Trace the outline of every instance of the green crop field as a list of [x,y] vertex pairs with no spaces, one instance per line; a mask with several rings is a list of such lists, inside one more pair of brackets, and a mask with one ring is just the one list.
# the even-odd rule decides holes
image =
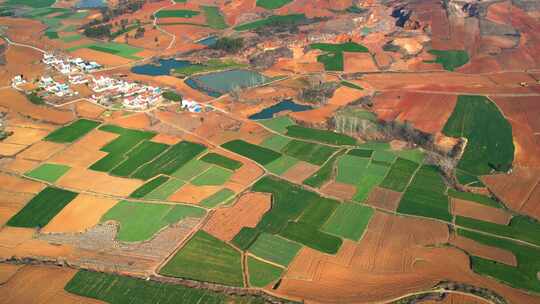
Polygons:
[[496,208],[502,208],[502,204],[493,199],[487,196],[475,193],[469,192],[461,192],[453,189],[449,189],[447,194],[451,197],[452,197],[473,202]]
[[343,86],[344,86],[355,89],[359,90],[363,90],[364,89],[360,86],[351,82],[347,81],[342,81],[339,83]]
[[335,236],[323,232],[314,227],[309,224],[301,222],[289,222],[283,231],[280,232],[280,235],[286,238],[300,243],[319,251],[330,254],[336,254],[341,246],[342,240]]
[[207,289],[191,288],[182,285],[151,281],[100,272],[93,272],[84,270],[79,270],[64,288],[67,292],[84,297],[100,300],[104,303],[115,304],[144,304],[153,303],[168,304],[187,303],[210,304],[231,304],[235,303],[242,304],[260,304],[260,299],[243,296],[229,296],[223,293],[213,292]]
[[276,26],[291,25],[298,24],[307,20],[305,14],[293,14],[289,15],[274,15],[266,18],[243,24],[240,25],[233,28],[237,31],[245,31],[257,29],[264,27],[271,26]]
[[490,100],[483,96],[467,96],[461,95],[452,114],[444,126],[443,133],[448,136],[457,137],[466,137],[468,140],[464,153],[458,164],[458,168],[474,175],[483,175],[491,173],[492,170],[499,171],[506,171],[511,167],[514,157],[514,147],[512,133],[512,127],[495,105]]
[[201,6],[202,9],[206,17],[206,22],[211,28],[216,29],[226,29],[228,26],[223,16],[218,7],[212,6]]
[[213,208],[225,202],[235,195],[235,194],[232,190],[225,188],[224,188],[209,197],[204,199],[200,204],[200,206],[208,208]]
[[392,166],[388,174],[385,178],[381,184],[381,188],[382,187],[396,191],[403,192],[406,188],[418,167],[419,165],[412,161],[402,158],[398,158]]
[[417,172],[411,183],[405,192],[401,200],[397,211],[401,213],[416,215],[444,220],[449,222],[453,219],[449,211],[449,204],[447,196],[445,194],[446,190],[446,186],[437,168],[433,166],[423,165]]
[[70,35],[61,37],[61,40],[66,43],[69,43],[77,41],[82,39],[83,38],[82,35],[76,34],[72,35]]
[[222,147],[231,151],[249,158],[262,165],[266,165],[275,160],[281,156],[281,154],[272,150],[256,145],[247,142],[242,140],[232,140],[222,145]]
[[537,221],[522,215],[515,215],[510,221],[509,225],[502,225],[461,216],[456,216],[455,224],[461,226],[468,228],[486,232],[486,233],[495,234],[506,237],[531,243],[540,246],[540,223]]
[[209,59],[205,62],[201,63],[196,63],[185,66],[184,67],[176,68],[173,71],[174,73],[184,77],[191,76],[197,74],[204,73],[212,71],[217,71],[234,69],[245,68],[247,67],[247,65],[235,62],[234,60]]
[[389,170],[387,166],[375,163],[372,161],[364,171],[360,175],[359,181],[357,184],[357,190],[355,195],[353,199],[359,202],[364,202],[368,197],[373,188],[379,185],[383,181]]
[[298,163],[299,161],[298,159],[291,157],[287,155],[282,155],[282,156],[268,164],[264,166],[267,170],[277,175],[281,175],[287,171],[289,169]]
[[430,50],[429,53],[438,57],[432,61],[425,61],[431,63],[437,63],[443,65],[444,69],[450,71],[454,71],[455,69],[464,65],[469,61],[469,56],[467,52],[462,50]]
[[45,36],[49,39],[59,39],[59,36],[57,31],[50,30],[46,30],[48,31],[45,31]]
[[55,182],[68,171],[70,170],[70,167],[65,165],[45,163],[34,169],[25,173],[26,176],[37,179],[49,182],[50,184]]
[[127,58],[127,59],[138,60],[142,58],[136,56],[137,52],[138,53],[144,50],[143,49],[124,44],[112,42],[102,42],[98,43],[86,44],[80,45],[66,49],[69,53],[79,49],[86,48]]
[[321,130],[294,125],[287,127],[286,135],[291,137],[324,143],[328,144],[337,145],[353,145],[357,144],[357,140],[347,135],[331,131],[325,130]]
[[274,118],[258,121],[266,127],[272,130],[282,134],[285,134],[290,126],[296,125],[294,121],[288,116],[279,116]]
[[281,268],[264,262],[250,256],[248,256],[247,261],[248,272],[249,280],[249,285],[253,287],[264,287],[272,283],[277,281],[281,276],[284,270]]
[[263,8],[272,10],[273,9],[277,9],[293,1],[291,0],[257,0],[256,5]]
[[282,151],[283,153],[293,157],[319,166],[325,163],[327,159],[331,157],[338,149],[333,147],[297,140],[293,140],[285,146]]
[[263,233],[258,236],[256,240],[249,248],[249,252],[263,259],[284,266],[288,266],[292,261],[302,247],[301,245],[279,236],[266,233]]
[[165,183],[169,180],[169,177],[161,175],[147,182],[138,188],[132,193],[131,192],[130,197],[135,198],[142,198],[144,197]]
[[73,142],[82,137],[98,126],[100,122],[84,119],[80,119],[68,125],[58,129],[52,132],[44,138],[45,140],[54,142],[63,143],[68,143]]
[[457,233],[462,236],[472,239],[484,245],[495,247],[510,251],[515,255],[517,262],[517,267],[504,264],[487,259],[475,256],[471,256],[471,264],[474,272],[494,278],[513,287],[539,293],[540,291],[540,286],[537,275],[540,270],[540,250],[536,248],[524,245],[508,240],[461,229],[457,229]]
[[381,163],[391,164],[395,161],[397,157],[396,156],[393,152],[389,151],[379,150],[375,150],[372,156],[373,161]]
[[317,56],[317,61],[323,63],[326,71],[343,71],[344,67],[343,56],[343,52],[366,52],[370,51],[364,46],[353,42],[348,42],[340,44],[318,43],[311,44],[309,48],[321,50],[328,53]]
[[229,180],[229,178],[233,175],[233,171],[216,166],[213,166],[195,178],[191,182],[192,184],[198,186],[205,186],[210,185],[217,186],[222,185]]
[[242,165],[242,163],[238,161],[216,153],[208,153],[201,158],[202,161],[220,166],[226,169],[233,170],[233,171],[239,169]]
[[191,18],[200,14],[200,12],[191,10],[185,10],[179,9],[181,10],[161,10],[155,13],[155,17],[158,18]]
[[192,279],[202,281],[240,287],[244,287],[242,271],[241,253],[226,243],[199,229],[183,248],[181,248],[165,266],[158,273],[168,276]]
[[298,219],[298,222],[306,223],[315,228],[320,229],[328,219],[333,214],[336,209],[340,204],[339,202],[331,199],[321,197],[316,200],[310,201],[308,206],[302,214]]
[[319,188],[324,184],[331,179],[334,168],[335,163],[345,152],[345,150],[341,150],[337,153],[333,155],[321,168],[310,177],[303,181],[303,184],[313,187]]
[[204,209],[199,208],[192,206],[134,202],[126,201],[121,201],[114,206],[106,213],[101,218],[100,222],[113,221],[117,221],[120,227],[116,239],[127,242],[137,242],[147,240],[154,236],[160,230],[168,225],[178,222],[188,217],[194,217],[199,218],[205,215]]
[[373,154],[373,150],[365,149],[351,149],[351,150],[347,152],[347,155],[355,156],[363,158],[371,158],[371,157]]
[[7,226],[34,228],[39,227],[41,228],[47,225],[52,218],[57,214],[79,194],[61,189],[51,187],[47,187],[40,192],[34,197],[15,215],[7,222]]
[[456,169],[456,177],[458,180],[460,184],[465,185],[471,187],[483,187],[485,186],[476,175],[471,174],[458,169]]
[[347,154],[340,157],[337,162],[337,172],[335,180],[341,183],[345,183],[355,185],[359,183],[363,173],[367,167],[371,159],[351,155]]
[[371,218],[374,212],[372,208],[352,203],[342,203],[337,208],[333,214],[325,224],[322,230],[325,232],[355,241],[359,241]]
[[392,151],[395,155],[401,158],[416,162],[416,163],[421,164],[424,162],[425,154],[422,150],[417,148],[418,149],[409,149],[396,151]]
[[175,178],[172,178],[167,181],[152,191],[148,194],[143,197],[147,199],[161,200],[165,200],[170,196],[173,194],[185,184],[184,182],[180,180]]
[[210,168],[211,164],[202,161],[198,159],[192,159],[172,174],[175,177],[184,181],[188,181]]
[[274,135],[264,140],[260,145],[263,147],[274,150],[275,151],[281,151],[291,140],[292,139],[279,135]]
[[166,174],[170,175],[174,173],[187,163],[206,150],[205,146],[200,144],[187,141],[183,141],[172,146],[158,157],[152,161],[141,167],[131,176],[135,178],[146,180],[160,174]]
[[233,244],[242,250],[247,250],[252,244],[256,239],[258,237],[259,233],[258,229],[256,229],[249,227],[243,227],[234,237],[232,241]]
[[8,0],[3,4],[12,5],[23,5],[28,6],[34,8],[43,8],[52,6],[56,1],[54,0]]
[[117,176],[128,177],[140,167],[155,158],[169,148],[169,146],[165,144],[148,141],[144,141],[125,154],[126,160],[121,163],[110,171],[110,173]]

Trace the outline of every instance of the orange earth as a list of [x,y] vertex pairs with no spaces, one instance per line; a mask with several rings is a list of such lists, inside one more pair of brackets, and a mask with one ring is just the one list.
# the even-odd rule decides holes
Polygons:
[[318,171],[319,167],[315,165],[302,161],[300,161],[290,168],[283,174],[282,173],[282,178],[286,179],[295,183],[302,183],[306,179]]
[[455,198],[451,198],[451,210],[452,214],[462,216],[469,217],[485,221],[491,222],[496,224],[507,225],[512,217],[511,214],[502,209],[487,206],[473,202],[468,201]]
[[499,248],[491,246],[484,245],[467,238],[459,236],[452,236],[450,243],[464,250],[469,254],[481,257],[492,260],[509,265],[513,266],[517,266],[517,262],[516,258],[512,252]]
[[12,89],[2,89],[0,92],[0,106],[8,108],[10,113],[17,113],[44,122],[50,122],[56,124],[66,124],[74,119],[73,113],[53,109],[48,107],[35,105],[28,101],[24,95]]
[[403,193],[379,187],[375,187],[370,193],[366,201],[366,204],[386,210],[391,211],[395,211],[399,205],[400,200]]
[[125,197],[129,196],[133,191],[143,184],[143,182],[139,180],[111,176],[105,173],[74,167],[59,179],[56,183],[59,187],[64,187],[68,189],[73,189],[81,191],[87,191],[118,196]]
[[224,187],[220,186],[196,186],[188,183],[180,188],[173,194],[167,199],[170,201],[192,204],[199,204],[203,200],[207,198],[216,193]]
[[29,147],[29,148],[18,154],[18,156],[29,160],[44,161],[50,158],[50,157],[64,149],[66,146],[65,144],[57,143],[46,141],[40,141]]
[[321,187],[321,192],[322,192],[327,195],[339,198],[345,200],[351,200],[354,196],[356,192],[356,187],[353,185],[333,181]]

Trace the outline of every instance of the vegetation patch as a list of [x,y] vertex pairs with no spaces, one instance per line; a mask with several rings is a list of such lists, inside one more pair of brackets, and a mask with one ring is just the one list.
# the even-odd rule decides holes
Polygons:
[[430,63],[437,63],[442,65],[444,69],[450,71],[454,71],[455,69],[464,65],[469,61],[469,56],[467,52],[463,50],[430,50],[429,53],[436,56],[436,59],[432,61],[424,61]]
[[148,194],[143,197],[147,199],[161,200],[165,200],[174,193],[185,184],[184,182],[178,179],[174,178],[170,178],[170,179],[152,191]]
[[356,241],[359,241],[368,225],[373,213],[373,208],[352,203],[343,203],[340,204],[321,230],[330,234]]
[[242,140],[232,140],[222,145],[222,147],[236,153],[248,158],[262,165],[266,165],[275,160],[279,158],[281,154],[272,150],[256,145],[247,142]]
[[132,193],[131,192],[130,197],[135,198],[142,198],[144,197],[165,183],[169,180],[169,177],[161,175],[147,182],[138,188]]
[[466,137],[468,140],[464,153],[458,164],[458,168],[474,175],[485,175],[491,173],[493,170],[505,172],[511,168],[514,157],[514,147],[512,133],[512,127],[495,105],[490,100],[483,96],[478,96],[460,95],[454,111],[444,127],[443,132],[445,135],[455,137]]
[[116,238],[121,241],[128,242],[137,242],[147,240],[151,238],[162,229],[167,226],[178,222],[188,217],[200,218],[205,215],[205,210],[193,206],[146,203],[125,201],[121,201],[114,206],[101,218],[101,222],[111,221],[115,221],[119,223],[119,229]]
[[247,261],[249,281],[249,285],[253,287],[258,287],[262,288],[276,281],[280,278],[282,273],[283,273],[284,269],[262,261],[252,257],[248,255]]
[[166,144],[149,141],[143,141],[133,149],[125,154],[126,159],[112,170],[111,169],[111,174],[124,177],[128,177],[134,172],[141,166],[155,158],[170,147]]
[[162,93],[162,95],[165,99],[176,102],[180,102],[182,100],[182,96],[175,92],[171,91],[166,91]]
[[258,29],[263,27],[274,26],[282,26],[293,25],[301,23],[307,20],[306,16],[303,14],[293,14],[289,15],[275,15],[262,19],[240,25],[233,28],[237,31],[245,31]]
[[316,61],[323,63],[326,71],[343,71],[344,66],[343,57],[344,57],[343,52],[366,52],[370,51],[364,46],[353,42],[347,42],[340,44],[318,43],[311,44],[309,48],[320,50],[327,53],[318,56]]
[[295,125],[297,125],[295,123],[290,117],[286,116],[279,116],[274,118],[258,121],[266,127],[270,129],[279,133],[284,134],[288,131],[288,127]]
[[335,180],[338,182],[343,183],[355,185],[359,183],[363,173],[366,169],[369,163],[370,163],[370,159],[347,154],[342,156],[338,159],[337,166],[337,172]]
[[102,42],[100,43],[85,44],[72,47],[67,49],[68,53],[82,48],[86,48],[98,51],[115,55],[123,57],[128,59],[137,60],[142,59],[134,55],[144,50],[143,49],[124,44],[112,42]]
[[244,165],[240,162],[217,153],[208,153],[201,158],[201,161],[208,162],[206,163],[214,164],[219,166],[233,171],[238,169]]
[[256,241],[249,248],[249,252],[263,259],[284,266],[288,266],[300,250],[302,246],[296,243],[279,236],[267,233],[263,233],[258,236]]
[[191,10],[185,10],[179,9],[181,10],[161,10],[155,13],[155,17],[158,18],[191,18],[200,14],[200,12]]
[[209,185],[216,186],[222,185],[229,180],[233,173],[234,172],[217,166],[213,166],[201,174],[191,181],[192,184],[198,186],[205,186]]
[[223,16],[218,7],[212,6],[201,6],[202,10],[206,17],[206,22],[211,28],[216,29],[224,29],[228,27],[228,26]]
[[84,119],[80,119],[68,125],[58,129],[52,132],[46,136],[44,140],[49,141],[61,143],[68,143],[73,142],[82,137],[91,131],[95,128],[100,125],[100,122]]
[[244,286],[243,279],[241,257],[241,253],[226,243],[199,229],[182,249],[176,253],[173,257],[159,272],[163,275],[191,279],[201,281],[241,287]]
[[25,173],[26,176],[37,179],[49,182],[50,184],[55,182],[68,171],[71,170],[69,166],[57,164],[45,163],[34,169]]
[[406,188],[409,183],[415,172],[419,166],[418,164],[412,161],[402,158],[398,158],[394,163],[391,168],[388,174],[385,178],[381,184],[381,188],[382,187],[396,191],[401,192],[405,191]]
[[291,140],[292,139],[279,135],[274,135],[264,140],[261,144],[263,147],[271,149],[275,151],[281,151]]
[[268,164],[264,166],[267,170],[277,175],[281,175],[287,171],[289,169],[299,162],[299,160],[295,158],[291,157],[287,155],[282,155],[282,156]]
[[363,90],[364,89],[360,86],[356,84],[346,81],[341,81],[340,84],[347,87],[359,90]]
[[335,255],[341,246],[342,240],[335,236],[323,232],[314,227],[309,224],[301,222],[290,222],[280,234],[288,239],[295,241],[322,252]]
[[205,171],[212,165],[210,164],[202,161],[198,159],[192,159],[172,174],[172,176],[173,176],[184,181],[188,181]]
[[326,162],[322,167],[310,177],[303,181],[303,184],[307,185],[312,187],[319,188],[331,179],[334,168],[335,163],[345,152],[345,150],[340,150],[329,159]]
[[208,208],[213,208],[225,202],[235,195],[234,191],[230,190],[231,189],[224,188],[207,198],[203,200],[200,204],[200,206]]
[[469,192],[461,192],[454,189],[449,189],[447,194],[451,197],[457,198],[463,200],[474,202],[488,206],[497,208],[501,208],[503,207],[500,203],[493,199],[487,196],[480,194]]
[[260,7],[271,10],[280,8],[281,7],[293,1],[291,0],[257,0],[256,4],[259,8]]
[[75,35],[70,35],[61,37],[61,40],[66,43],[69,43],[77,41],[82,39],[82,36],[78,34],[73,34]]
[[363,158],[371,158],[372,154],[373,154],[373,150],[365,149],[352,149],[347,152],[347,155],[355,156]]
[[353,145],[357,144],[357,140],[354,138],[347,135],[331,131],[309,128],[296,125],[287,127],[286,135],[297,138],[335,145]]
[[224,70],[233,69],[243,68],[248,67],[244,64],[239,64],[232,60],[210,59],[204,63],[188,65],[184,67],[174,69],[174,73],[185,77],[207,72]]
[[385,165],[378,164],[372,161],[364,171],[360,173],[359,181],[357,184],[357,190],[355,195],[353,199],[359,202],[364,202],[368,197],[370,192],[383,181],[389,170],[389,168]]
[[11,5],[21,5],[28,6],[34,8],[43,8],[52,6],[56,1],[54,0],[7,0],[4,4]]
[[396,159],[397,158],[395,154],[389,151],[379,150],[375,150],[374,153],[372,157],[373,161],[381,163],[392,164]]
[[38,227],[41,228],[47,225],[52,218],[57,214],[79,194],[70,191],[52,187],[47,187],[40,192],[33,198],[15,215],[7,222],[7,226],[19,227],[34,228]]
[[338,149],[333,147],[297,140],[293,140],[285,146],[282,151],[283,153],[293,157],[319,166],[325,163],[327,159],[331,157]]

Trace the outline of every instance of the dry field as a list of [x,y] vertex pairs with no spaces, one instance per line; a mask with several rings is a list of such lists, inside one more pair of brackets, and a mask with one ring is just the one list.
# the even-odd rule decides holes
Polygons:
[[81,168],[86,168],[96,162],[108,153],[98,150],[105,145],[119,136],[113,133],[97,130],[99,129],[95,129],[81,139],[71,145],[61,152],[55,155],[51,160],[53,162],[67,165],[72,167]]
[[318,166],[302,161],[300,161],[286,171],[282,176],[283,178],[293,182],[301,184],[303,181],[315,173],[319,168]]
[[453,235],[450,240],[450,243],[464,250],[468,253],[472,255],[478,256],[489,259],[512,266],[516,266],[517,264],[516,258],[512,252],[500,248],[484,245],[467,238],[455,235]]
[[357,191],[355,186],[350,184],[340,183],[335,181],[331,181],[331,182],[325,185],[321,188],[321,192],[327,195],[339,198],[345,200],[351,200],[354,196],[356,192]]
[[512,215],[504,210],[475,203],[455,198],[451,198],[451,213],[457,216],[464,216],[473,218],[494,223],[504,225],[508,225]]
[[203,200],[218,192],[219,190],[223,189],[223,186],[196,186],[188,183],[180,188],[173,194],[167,199],[170,201],[192,204],[199,204]]
[[112,176],[105,173],[82,168],[78,168],[74,167],[59,179],[56,183],[59,187],[64,187],[68,189],[74,189],[80,191],[86,191],[123,197],[127,197],[136,189],[144,183],[139,180],[117,177]]
[[397,210],[402,194],[402,193],[395,191],[379,187],[375,187],[370,193],[366,201],[366,204],[389,211],[393,211]]
[[17,114],[37,120],[41,122],[49,122],[55,124],[65,124],[71,121],[75,118],[71,112],[67,112],[33,104],[22,94],[10,88],[0,90],[0,106],[8,108],[10,114]]

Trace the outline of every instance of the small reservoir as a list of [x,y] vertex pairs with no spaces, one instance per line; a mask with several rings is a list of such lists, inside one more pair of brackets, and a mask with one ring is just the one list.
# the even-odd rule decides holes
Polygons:
[[152,76],[157,76],[170,75],[172,69],[180,68],[191,65],[190,61],[183,60],[169,59],[159,59],[157,63],[152,63],[133,67],[131,70],[133,73],[138,74]]
[[106,1],[102,0],[80,0],[75,6],[75,8],[80,9],[98,8],[107,6]]
[[247,88],[257,86],[269,82],[271,79],[255,71],[238,69],[239,70],[231,70],[211,73],[193,76],[189,78],[184,82],[194,89],[202,91],[211,96],[218,97],[231,91],[235,88]]
[[264,119],[268,119],[273,118],[275,114],[281,112],[286,111],[299,112],[313,109],[313,106],[298,104],[291,100],[285,100],[276,104],[264,109],[256,114],[249,116],[249,119],[255,120]]

